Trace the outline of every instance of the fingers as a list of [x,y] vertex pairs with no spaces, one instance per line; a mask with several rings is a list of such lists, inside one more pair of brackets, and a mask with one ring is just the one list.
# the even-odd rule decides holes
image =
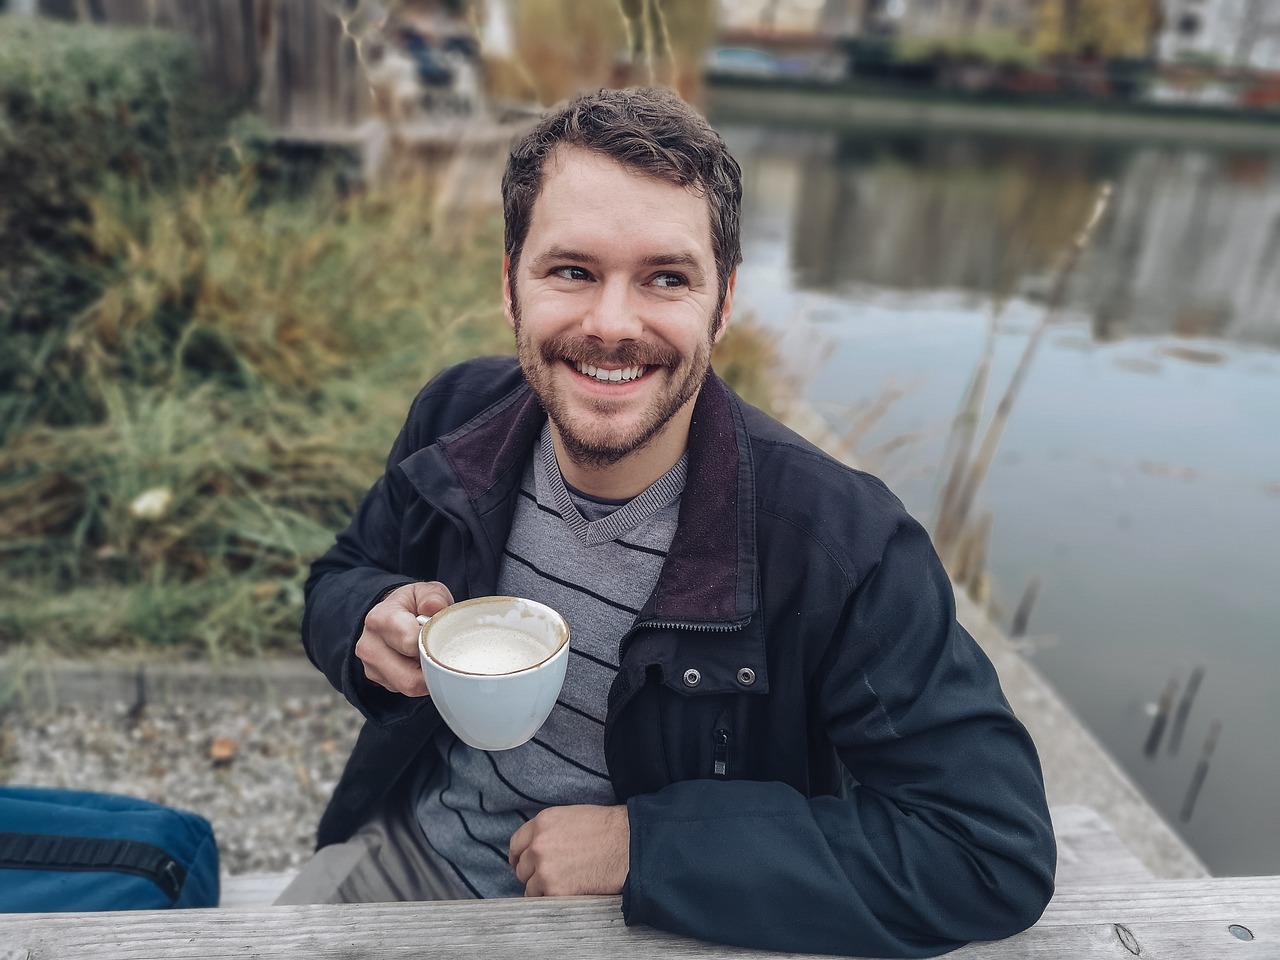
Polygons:
[[[535,827],[533,825],[534,821],[530,820],[517,829],[509,841],[509,863],[519,878],[519,869],[518,864],[522,855],[528,847],[531,841]],[[526,878],[521,878],[521,883],[526,882]]]
[[366,630],[374,632],[383,638],[391,648],[403,656],[418,660],[419,615],[433,615],[452,603],[453,599],[445,584],[434,582],[408,584],[390,593],[370,611],[365,620]]
[[365,618],[364,627],[355,647],[356,656],[361,660],[367,679],[391,691],[414,697],[425,696],[428,692],[421,670],[418,652],[419,625],[417,615],[433,615],[453,602],[450,591],[444,584],[437,582],[419,583],[405,585],[392,591],[370,610]]
[[572,805],[547,808],[517,830],[510,840],[509,860],[517,878],[525,887],[525,896],[550,896],[616,894],[621,892],[629,869],[629,823],[625,806]]
[[357,642],[355,652],[363,664],[366,677],[372,682],[390,691],[412,697],[422,697],[430,693],[421,671],[420,661],[405,657],[390,648],[377,637],[372,637],[366,633]]

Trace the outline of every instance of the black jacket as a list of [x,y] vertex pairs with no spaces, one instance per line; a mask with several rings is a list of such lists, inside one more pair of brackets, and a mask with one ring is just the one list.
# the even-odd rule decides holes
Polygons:
[[[924,531],[877,479],[842,465],[739,399],[712,375],[699,394],[691,427],[688,476],[675,537],[654,593],[622,643],[621,669],[611,690],[604,738],[608,769],[618,799],[629,806],[632,857],[622,903],[625,920],[731,944],[779,950],[910,956],[933,955],[971,940],[1003,938],[1034,923],[1052,894],[1055,850],[1035,747],[1007,705],[990,662],[955,619],[952,589]],[[310,658],[368,719],[321,824],[319,845],[345,840],[409,765],[427,761],[421,750],[441,721],[431,702],[393,695],[367,681],[353,651],[365,614],[389,590],[415,580],[441,580],[458,599],[493,593],[521,477],[546,416],[511,359],[491,358],[452,367],[423,388],[392,451],[387,468],[333,547],[315,563],[308,584],[304,642]]]

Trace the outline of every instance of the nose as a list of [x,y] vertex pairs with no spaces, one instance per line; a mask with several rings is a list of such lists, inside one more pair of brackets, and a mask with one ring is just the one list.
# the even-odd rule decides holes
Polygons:
[[640,338],[643,327],[639,297],[625,278],[609,278],[597,284],[597,289],[581,325],[583,334],[597,338],[607,345]]

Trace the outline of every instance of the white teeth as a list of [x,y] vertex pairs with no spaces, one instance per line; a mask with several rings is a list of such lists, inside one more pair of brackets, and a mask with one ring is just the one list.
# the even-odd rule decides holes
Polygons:
[[611,370],[601,369],[589,364],[577,363],[575,368],[582,374],[604,382],[622,382],[634,380],[641,376],[645,369],[645,366],[633,366]]

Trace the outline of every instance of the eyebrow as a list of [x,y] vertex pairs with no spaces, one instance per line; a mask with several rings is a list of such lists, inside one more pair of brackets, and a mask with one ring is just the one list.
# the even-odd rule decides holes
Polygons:
[[[693,253],[686,251],[675,251],[668,253],[651,254],[641,258],[640,263],[645,266],[656,267],[679,267],[689,273],[692,281],[700,284],[706,282],[706,274],[699,260]],[[593,266],[600,265],[600,258],[592,254],[558,246],[550,248],[529,261],[529,269],[534,272],[547,268],[556,263],[577,263]]]

